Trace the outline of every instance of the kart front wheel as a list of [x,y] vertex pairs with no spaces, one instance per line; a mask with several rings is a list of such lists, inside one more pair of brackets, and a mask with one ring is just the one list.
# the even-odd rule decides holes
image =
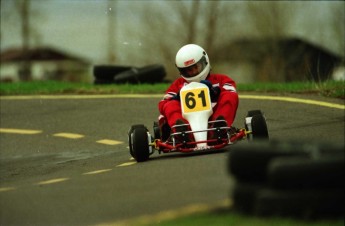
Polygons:
[[148,132],[147,128],[143,125],[135,125],[137,126],[132,126],[129,132],[129,145],[130,153],[134,159],[138,162],[148,161],[150,154],[149,141],[148,136]]

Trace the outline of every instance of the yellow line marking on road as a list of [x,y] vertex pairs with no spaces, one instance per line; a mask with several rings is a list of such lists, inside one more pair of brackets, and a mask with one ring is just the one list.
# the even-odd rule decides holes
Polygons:
[[45,185],[57,183],[63,182],[69,180],[69,178],[58,178],[54,179],[43,181],[37,183],[37,185]]
[[38,134],[43,132],[40,130],[35,130],[19,129],[4,128],[0,128],[0,133],[6,133],[21,134],[28,134],[26,135],[34,134]]
[[99,140],[95,142],[108,145],[116,145],[124,143],[122,141],[112,140],[106,139],[102,139],[104,140]]
[[85,173],[82,174],[84,175],[92,175],[99,174],[111,171],[113,169],[104,169],[102,170],[98,170]]
[[135,162],[125,162],[127,163],[122,163],[122,164],[115,166],[118,167],[123,167],[133,165],[137,163]]
[[345,109],[345,105],[338,104],[320,101],[312,100],[308,99],[296,98],[290,97],[272,96],[251,95],[239,95],[240,98],[245,99],[249,99],[268,100],[273,100],[289,102],[300,103],[314,105],[339,109]]
[[139,217],[133,219],[117,221],[113,222],[107,222],[96,225],[98,226],[116,226],[139,225],[147,225],[156,224],[163,221],[167,221],[176,219],[182,217],[200,213],[205,213],[213,211],[219,209],[230,208],[232,205],[232,200],[227,199],[214,204],[194,204],[183,207],[178,209],[172,210],[163,211],[156,214],[150,215],[143,215]]
[[72,139],[79,139],[84,137],[84,135],[72,133],[57,133],[52,136],[61,137]]
[[99,95],[35,95],[15,96],[0,96],[0,100],[21,100],[40,99],[97,99],[118,98],[162,98],[164,94],[101,94]]
[[[0,100],[20,100],[41,99],[96,99],[119,98],[162,98],[163,94],[105,94],[103,95],[36,95],[14,96],[0,96]],[[291,102],[308,104],[340,109],[345,109],[345,105],[313,100],[298,98],[287,97],[277,96],[272,96],[250,95],[239,95],[240,98],[245,99],[271,100],[284,101]]]
[[16,190],[16,188],[14,187],[0,187],[0,192],[6,192]]

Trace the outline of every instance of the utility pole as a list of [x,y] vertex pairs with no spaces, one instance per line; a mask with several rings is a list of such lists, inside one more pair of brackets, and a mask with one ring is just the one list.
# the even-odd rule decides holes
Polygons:
[[108,43],[107,50],[108,48],[107,56],[109,65],[110,64],[114,64],[116,60],[115,49],[115,41],[114,43],[115,38],[115,34],[116,16],[116,1],[112,0],[108,0],[107,9],[108,34],[107,35],[108,39]]
[[19,9],[21,21],[22,46],[22,50],[23,58],[22,60],[20,69],[19,74],[20,79],[24,81],[28,81],[31,80],[31,61],[29,53],[30,47],[30,22],[29,18],[30,4],[30,0],[21,0],[19,4]]

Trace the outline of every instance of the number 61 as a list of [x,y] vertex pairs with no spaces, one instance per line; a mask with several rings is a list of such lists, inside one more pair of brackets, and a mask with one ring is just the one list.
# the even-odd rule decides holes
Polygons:
[[[192,92],[187,92],[185,96],[185,101],[184,99],[186,106],[190,109],[191,109],[195,108],[197,103],[195,98],[195,94]],[[196,96],[201,100],[202,104],[202,107],[206,107],[206,102],[205,91],[203,90],[201,90],[199,94]]]

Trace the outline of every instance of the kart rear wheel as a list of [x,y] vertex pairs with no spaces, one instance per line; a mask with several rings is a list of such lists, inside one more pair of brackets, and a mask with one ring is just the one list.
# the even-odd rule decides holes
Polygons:
[[249,112],[248,110],[247,117],[253,117],[255,115],[263,115],[262,111],[260,110],[250,110]]
[[245,128],[246,130],[252,132],[247,135],[247,139],[250,141],[263,140],[267,140],[269,139],[267,126],[266,121],[266,120],[262,111],[260,110],[249,110],[247,114],[245,121]]
[[261,114],[255,114],[257,115],[253,115],[251,119],[251,127],[252,133],[249,140],[255,140],[253,141],[260,140],[268,140],[269,138],[268,130],[265,117]]
[[155,121],[153,124],[154,138],[155,139],[161,139],[161,134],[158,122]]
[[135,125],[133,126],[132,126],[128,134],[129,136],[129,147],[131,156],[138,162],[148,161],[150,153],[148,136],[148,132],[147,128],[143,125]]

